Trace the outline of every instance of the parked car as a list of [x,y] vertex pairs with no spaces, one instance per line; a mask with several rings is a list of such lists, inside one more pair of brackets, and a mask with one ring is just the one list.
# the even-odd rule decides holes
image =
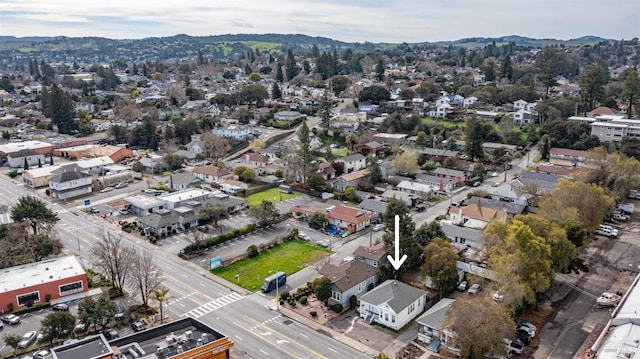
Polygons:
[[74,328],[74,332],[84,332],[86,329],[86,324],[83,322],[79,320],[78,320]]
[[493,300],[497,302],[502,302],[504,298],[504,294],[499,291],[501,290],[497,290],[493,295]]
[[142,331],[147,329],[145,325],[141,322],[140,321],[136,321],[131,324],[131,328],[136,332]]
[[479,293],[483,288],[480,284],[476,283],[472,285],[468,291],[469,294],[471,295]]
[[119,333],[114,329],[109,329],[102,333],[103,334],[107,340],[112,340],[118,338],[119,338]]
[[536,331],[537,331],[537,327],[532,323],[528,321],[524,320],[523,321],[519,321],[516,326],[516,330],[523,330],[527,331],[532,338],[535,337]]
[[465,279],[458,284],[457,289],[458,291],[462,291],[462,292],[467,290],[468,283]]
[[20,323],[20,317],[17,316],[17,315],[9,313],[10,314],[5,314],[5,315],[1,317],[2,322],[6,323],[10,325],[15,325]]
[[115,187],[116,189],[120,189],[126,187],[128,184],[125,182],[122,182],[118,183]]
[[310,239],[309,235],[303,232],[299,232],[298,237],[303,240],[306,241],[310,241]]
[[115,317],[116,320],[123,320],[125,316],[125,309],[121,306],[117,308],[117,311],[114,317]]
[[100,191],[102,192],[100,193],[104,193],[109,192],[115,189],[112,187],[106,187]]
[[48,350],[41,350],[33,354],[33,359],[51,359],[52,357],[52,355],[50,351]]
[[322,226],[321,225],[314,222],[309,222],[308,225],[310,228],[318,230],[322,229]]
[[118,224],[122,226],[128,224],[128,221],[126,220],[120,220],[119,219]]
[[317,242],[316,240],[316,244],[321,247],[326,248],[330,247],[329,246],[329,245],[326,241],[322,240],[318,240]]
[[100,213],[100,210],[98,208],[94,207],[93,206],[90,210],[91,213],[96,214]]
[[375,231],[380,231],[384,228],[384,224],[380,223],[382,224],[377,224],[373,226],[372,230]]
[[625,221],[629,220],[629,216],[622,214],[613,214],[612,218],[618,221]]
[[52,304],[51,307],[54,311],[69,311],[69,308],[67,304],[63,303],[58,303],[56,304]]
[[518,340],[522,341],[524,344],[528,344],[532,341],[533,337],[524,329],[519,329],[515,332],[517,332],[517,336]]
[[480,181],[475,181],[474,183],[473,181],[472,187],[478,187],[482,184],[481,183]]
[[506,349],[507,353],[511,353],[520,354],[522,353],[524,347],[524,343],[518,339],[512,341],[508,339],[504,339],[506,345]]
[[22,339],[18,342],[17,347],[18,348],[20,349],[29,347],[30,345],[34,343],[37,337],[37,331],[30,331],[23,335]]
[[423,205],[418,205],[415,207],[417,212],[424,212],[426,209],[427,208]]
[[118,211],[120,215],[128,215],[129,213],[130,212],[126,209],[124,208],[120,208],[122,209],[118,209],[120,210]]

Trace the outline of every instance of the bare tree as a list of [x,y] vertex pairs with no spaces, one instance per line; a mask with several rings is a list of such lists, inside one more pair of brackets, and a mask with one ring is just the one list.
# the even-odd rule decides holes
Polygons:
[[124,245],[122,237],[108,231],[103,231],[101,238],[95,245],[92,250],[92,254],[94,258],[94,265],[109,277],[113,284],[113,287],[122,294],[123,288],[127,281],[129,275],[134,253],[133,249]]
[[115,115],[120,119],[124,119],[128,127],[133,122],[141,118],[141,112],[139,107],[134,103],[130,101],[123,100],[118,102],[114,108]]
[[202,134],[201,138],[204,148],[204,153],[206,157],[216,161],[224,157],[231,148],[231,146],[228,140],[222,137],[216,135],[210,132],[206,132]]
[[149,298],[154,290],[160,287],[162,274],[160,269],[156,264],[150,251],[146,250],[142,250],[140,251],[134,250],[132,255],[131,272],[131,284],[137,288],[141,297],[142,303],[147,308]]
[[206,234],[199,230],[195,229],[189,232],[186,237],[189,242],[199,247],[201,243],[203,243],[207,236]]

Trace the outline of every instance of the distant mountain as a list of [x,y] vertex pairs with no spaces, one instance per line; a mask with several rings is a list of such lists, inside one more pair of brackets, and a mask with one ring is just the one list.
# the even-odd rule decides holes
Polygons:
[[515,35],[509,35],[496,38],[479,37],[465,38],[453,41],[441,41],[436,44],[470,47],[483,47],[489,44],[494,43],[499,46],[511,42],[515,43],[517,46],[532,47],[542,47],[555,44],[569,46],[573,46],[592,45],[602,41],[611,41],[611,40],[595,36],[584,36],[574,39],[567,40],[549,39],[537,39]]

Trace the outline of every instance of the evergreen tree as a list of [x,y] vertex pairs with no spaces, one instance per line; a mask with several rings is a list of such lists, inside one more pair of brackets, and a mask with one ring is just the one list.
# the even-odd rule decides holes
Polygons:
[[298,67],[296,66],[296,62],[293,54],[291,49],[289,49],[287,53],[287,57],[286,57],[284,66],[285,68],[286,81],[290,81],[291,80],[296,76],[298,75],[298,71],[299,71]]
[[513,78],[513,70],[510,57],[509,55],[505,55],[502,60],[500,72],[501,72],[501,76],[504,77],[508,78],[510,82]]
[[61,90],[57,85],[53,85],[50,89],[43,91],[41,98],[42,105],[44,114],[51,118],[52,122],[58,127],[58,132],[64,134],[74,134],[78,129],[78,124],[74,119],[74,106],[70,95]]
[[595,108],[598,102],[603,100],[606,94],[604,87],[606,85],[608,78],[608,74],[605,68],[599,64],[595,63],[588,67],[581,76],[579,82],[581,90],[580,90],[583,101],[589,111]]
[[384,78],[384,69],[385,71],[384,63],[382,59],[383,58],[379,58],[375,69],[376,74],[376,78],[378,81],[382,81]]
[[271,97],[274,101],[275,100],[282,98],[282,93],[278,84],[276,83],[278,82],[274,82],[272,86],[272,90]]
[[634,110],[637,111],[640,104],[640,78],[638,72],[636,68],[629,68],[623,73],[624,77],[623,86],[623,90],[621,95],[621,99],[627,102],[627,117],[631,119],[634,117]]
[[279,61],[277,65],[276,76],[276,81],[281,83],[284,82],[284,79],[282,66]]
[[318,112],[323,122],[324,122],[328,121],[331,117],[331,105],[329,101],[327,91],[325,90],[321,98],[320,99]]
[[310,145],[310,138],[309,129],[307,125],[306,119],[304,119],[300,128],[298,132],[298,138],[300,143],[300,147],[298,152],[302,165],[302,182],[304,183],[306,179],[306,173],[308,168],[312,161],[313,157]]
[[463,132],[465,136],[465,151],[471,161],[474,161],[474,159],[482,159],[484,156],[483,144],[484,142],[485,130],[482,122],[475,117],[471,117],[466,123]]

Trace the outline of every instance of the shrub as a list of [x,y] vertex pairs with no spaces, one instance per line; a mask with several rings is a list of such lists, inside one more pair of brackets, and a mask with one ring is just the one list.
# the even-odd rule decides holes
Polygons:
[[301,296],[299,300],[300,304],[307,304],[308,298],[307,296]]
[[358,301],[356,296],[354,295],[353,295],[349,298],[349,302],[350,308],[355,308],[357,307],[357,303]]
[[289,291],[285,290],[280,292],[280,298],[283,300],[287,300],[290,296],[290,295]]
[[259,255],[259,251],[257,246],[255,245],[250,245],[247,249],[247,254],[249,258],[253,258],[258,256]]
[[12,312],[14,309],[14,304],[11,302],[7,304],[7,307],[8,311]]
[[313,317],[316,317],[317,316],[317,312],[315,311],[310,311],[310,315]]
[[341,313],[343,310],[343,306],[340,304],[336,304],[331,307],[331,309],[336,313]]

